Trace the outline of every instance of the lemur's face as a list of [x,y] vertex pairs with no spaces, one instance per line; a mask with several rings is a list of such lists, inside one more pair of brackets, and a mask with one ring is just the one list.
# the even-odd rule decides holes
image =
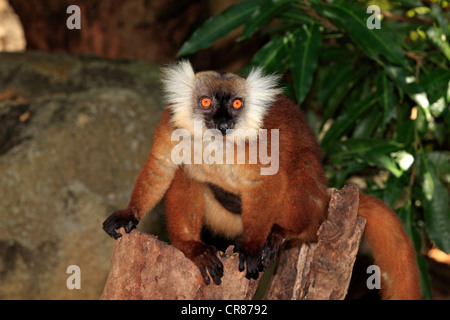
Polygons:
[[258,68],[252,70],[247,78],[235,74],[218,71],[206,71],[195,74],[189,62],[182,62],[163,70],[164,87],[169,106],[173,112],[172,123],[175,127],[187,129],[193,133],[193,121],[201,121],[205,129],[217,129],[224,135],[231,129],[241,129],[246,130],[251,129],[257,134],[263,123],[264,118],[270,106],[280,92],[277,86],[278,77],[271,75],[263,75],[262,70]]
[[196,74],[195,83],[195,88],[193,96],[194,114],[203,119],[206,128],[211,129],[218,129],[224,136],[229,129],[234,129],[240,118],[242,117],[246,107],[245,98],[247,96],[246,87],[246,82],[245,78],[229,73],[213,71],[201,72]]

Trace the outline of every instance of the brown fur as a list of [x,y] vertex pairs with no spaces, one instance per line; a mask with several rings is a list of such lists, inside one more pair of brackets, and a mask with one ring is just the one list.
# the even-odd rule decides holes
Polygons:
[[360,201],[358,214],[367,220],[364,235],[372,249],[375,260],[375,265],[379,266],[382,274],[381,281],[381,292],[383,299],[388,299],[401,300],[412,299],[417,300],[422,298],[420,289],[419,272],[416,263],[415,253],[410,240],[402,225],[401,221],[396,214],[381,201],[368,195],[360,193]]
[[[243,205],[242,223],[245,234],[243,240],[248,248],[261,248],[275,223],[285,231],[286,236],[300,238],[304,241],[314,241],[316,237],[316,232],[320,224],[324,220],[328,198],[325,177],[320,165],[320,153],[319,148],[310,129],[300,111],[288,99],[280,95],[278,100],[271,109],[264,125],[265,129],[273,129],[278,128],[280,132],[280,171],[275,175],[261,176],[260,171],[261,164],[254,165],[248,164],[194,164],[184,165],[183,174],[186,185],[169,188],[166,199],[168,220],[172,214],[172,208],[176,206],[189,207],[192,202],[203,202],[205,198],[210,202],[216,201],[199,186],[197,193],[185,198],[173,197],[171,193],[187,190],[187,183],[203,185],[207,183],[213,183],[223,189],[241,196]],[[240,233],[241,224],[231,221],[219,221],[212,226],[213,230],[220,229],[220,225],[235,225],[238,230],[228,229],[228,234],[235,235]],[[179,232],[171,232],[171,235],[183,233],[185,226],[184,220],[176,218],[176,224],[180,225]],[[286,126],[285,119],[298,123],[292,133],[291,126]],[[238,220],[234,214],[223,214],[223,218],[229,220]],[[196,211],[197,215],[203,217],[203,211]],[[141,202],[140,195],[135,201]],[[177,185],[181,182],[175,178]],[[167,140],[163,144],[170,144]],[[147,185],[153,185],[150,181]],[[200,232],[196,229],[192,232]]]
[[[128,208],[120,212],[120,216],[132,216],[139,220],[166,194],[166,213],[170,240],[198,265],[208,284],[209,279],[205,271],[207,267],[215,283],[220,283],[221,273],[220,268],[208,268],[216,263],[214,254],[202,255],[203,250],[210,252],[211,248],[201,242],[200,235],[202,224],[207,224],[212,230],[232,237],[240,235],[239,245],[243,254],[254,255],[260,252],[274,227],[284,236],[308,242],[316,240],[316,233],[326,214],[329,197],[327,193],[327,182],[320,162],[321,152],[313,133],[300,109],[282,95],[278,95],[264,119],[263,129],[279,129],[279,172],[274,175],[260,175],[261,164],[193,164],[177,166],[171,162],[170,152],[176,143],[170,140],[173,129],[171,121],[172,110],[167,109],[155,131],[153,148],[136,181]],[[375,262],[381,269],[383,276],[383,299],[420,299],[420,289],[414,249],[397,216],[380,201],[369,196],[361,194],[358,214],[367,219],[365,235],[374,252]],[[242,215],[238,216],[227,211],[217,202],[208,187],[209,182],[226,191],[240,196],[242,200]]]

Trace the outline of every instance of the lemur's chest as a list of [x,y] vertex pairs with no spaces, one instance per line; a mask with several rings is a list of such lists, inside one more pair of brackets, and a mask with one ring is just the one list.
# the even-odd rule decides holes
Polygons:
[[204,183],[213,184],[221,187],[232,192],[239,193],[240,186],[244,183],[243,176],[239,174],[238,164],[230,164],[224,163],[220,164],[214,163],[209,164],[207,163],[203,163],[199,164],[188,164],[184,165],[184,168],[189,177],[199,182]]
[[[245,185],[244,177],[240,174],[239,165],[231,164],[190,164],[183,167],[188,176],[197,181],[205,185],[209,192],[205,191],[204,196],[210,200],[205,201],[210,204],[206,212],[213,213],[213,215],[217,215],[220,210],[215,209],[211,209],[211,202],[213,197],[220,204],[222,208],[232,214],[231,216],[228,214],[223,215],[234,220],[233,214],[242,214],[241,188],[244,183]],[[211,218],[211,214],[206,216]],[[223,223],[224,219],[220,219]]]
[[228,191],[239,195],[241,188],[248,183],[251,178],[250,176],[253,171],[246,161],[245,150],[240,150],[245,153],[242,157],[239,153],[235,145],[231,145],[226,143],[221,143],[226,140],[217,139],[213,141],[203,141],[199,144],[191,143],[189,152],[190,156],[188,161],[183,161],[183,168],[189,177],[201,183],[212,184],[216,185]]

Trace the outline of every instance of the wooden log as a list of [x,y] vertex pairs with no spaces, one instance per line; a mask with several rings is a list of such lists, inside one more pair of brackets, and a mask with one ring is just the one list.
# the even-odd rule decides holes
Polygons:
[[345,186],[341,191],[331,190],[331,199],[328,211],[328,217],[320,227],[318,233],[318,242],[288,248],[282,253],[276,270],[265,296],[266,299],[325,300],[337,300],[345,298],[350,280],[353,266],[365,226],[365,219],[356,215],[359,203],[359,189],[355,186]]
[[259,280],[249,280],[245,278],[245,272],[238,272],[238,257],[233,252],[233,247],[229,247],[221,259],[224,266],[224,275],[221,286],[211,284],[206,286],[197,267],[191,260],[187,259],[181,251],[174,247],[157,239],[158,238],[135,229],[128,235],[122,228],[121,232],[123,236],[116,241],[114,246],[110,272],[105,285],[101,299],[107,300],[112,299],[137,299],[154,300],[165,299],[170,300],[177,299],[236,299],[243,300],[252,298],[257,288]]

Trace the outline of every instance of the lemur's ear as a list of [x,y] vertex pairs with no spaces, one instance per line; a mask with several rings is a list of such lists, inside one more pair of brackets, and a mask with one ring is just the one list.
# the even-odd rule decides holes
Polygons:
[[190,62],[186,60],[184,60],[168,66],[161,69],[162,76],[163,90],[168,104],[172,104],[181,103],[188,101],[190,101],[192,94],[195,76],[195,74]]
[[263,70],[260,66],[251,70],[246,80],[246,87],[247,95],[245,98],[245,114],[240,117],[238,124],[236,128],[259,130],[262,126],[264,118],[266,115],[269,108],[276,99],[276,96],[281,93],[282,90],[278,87],[280,76],[273,74],[264,74]]
[[193,113],[192,106],[192,102],[195,80],[195,74],[190,61],[184,60],[163,68],[161,71],[162,75],[163,91],[167,105],[173,112],[173,116],[171,119],[171,123],[176,127],[183,127],[190,128],[192,125]]

